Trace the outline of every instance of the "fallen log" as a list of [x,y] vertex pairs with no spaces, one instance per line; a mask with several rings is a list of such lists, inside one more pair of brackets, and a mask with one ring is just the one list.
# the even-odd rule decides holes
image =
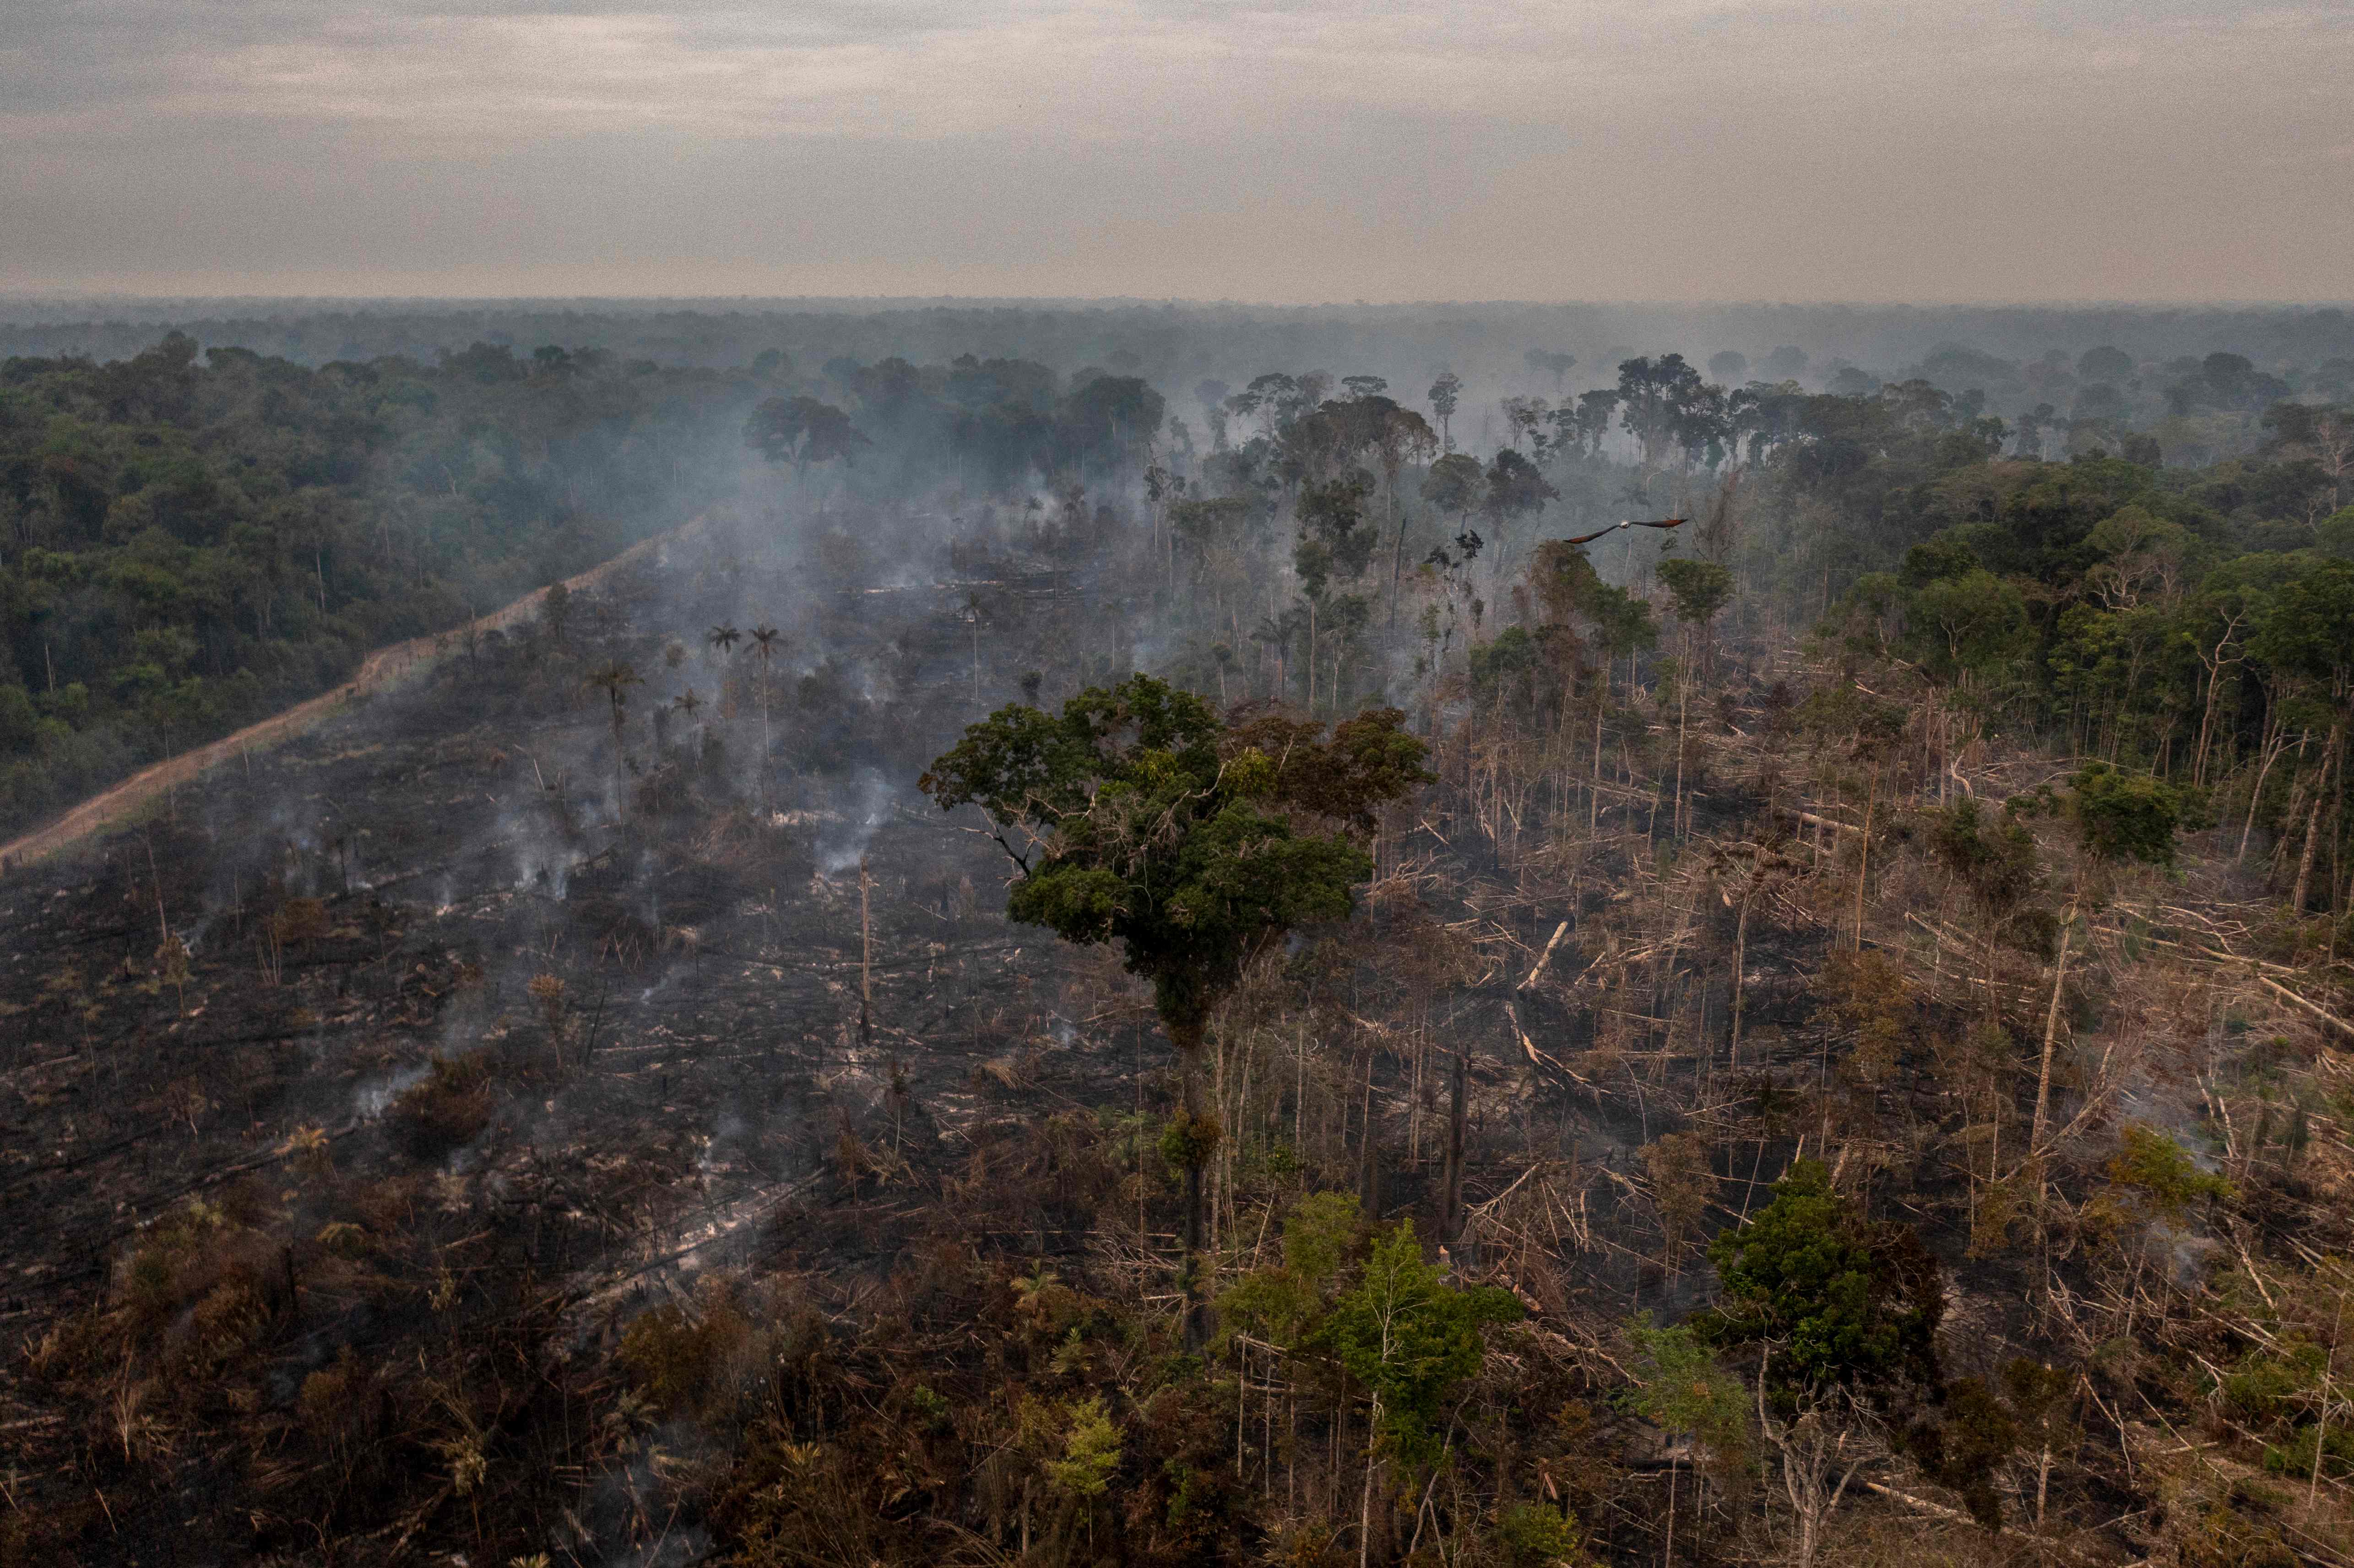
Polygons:
[[2354,1036],[2354,1024],[2338,1018],[2314,1002],[2293,991],[2260,972],[2255,972],[2253,976],[2259,982],[2280,996],[2320,1019],[2349,1036]]
[[1555,949],[1570,927],[1571,921],[1566,918],[1561,920],[1526,978],[1516,987],[1516,991],[1525,991],[1535,984],[1547,967]]

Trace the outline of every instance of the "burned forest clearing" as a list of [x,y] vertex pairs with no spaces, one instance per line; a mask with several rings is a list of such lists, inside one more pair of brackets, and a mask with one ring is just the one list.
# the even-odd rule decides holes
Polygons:
[[[678,524],[493,617],[448,617],[401,678],[359,683],[0,882],[0,1563],[622,1564],[1576,1568],[1594,1563],[2327,1564],[2354,1556],[2354,1415],[2334,1355],[2354,1287],[2354,890],[2342,778],[2354,662],[2353,514],[2266,522],[2247,471],[2191,481],[2116,458],[2002,455],[2008,429],[1923,383],[1811,399],[1804,435],[1757,423],[1746,466],[1638,414],[1673,356],[1623,365],[1625,398],[1535,418],[1483,465],[1363,378],[1218,397],[1214,450],[1152,447],[1165,408],[1140,378],[1080,377],[1032,437],[1076,466],[1022,500],[889,477],[891,360],[859,385],[864,424],[806,394],[728,410],[764,464]],[[1867,564],[1835,531],[1903,493],[1934,526]],[[1822,454],[1868,418],[1898,486],[1848,492]],[[388,527],[370,565],[447,609]],[[324,547],[292,591],[332,603]],[[2299,467],[2315,514],[2344,481]]]

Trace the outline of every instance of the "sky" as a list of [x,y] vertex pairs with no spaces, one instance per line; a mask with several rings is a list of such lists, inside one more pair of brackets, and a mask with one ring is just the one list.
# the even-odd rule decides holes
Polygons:
[[534,5],[514,0],[0,0],[0,291],[192,295],[1128,297],[1292,302],[1490,300],[1973,302],[2354,300],[2354,1],[2265,5],[2193,0],[1828,3],[1818,0],[805,0],[799,5]]

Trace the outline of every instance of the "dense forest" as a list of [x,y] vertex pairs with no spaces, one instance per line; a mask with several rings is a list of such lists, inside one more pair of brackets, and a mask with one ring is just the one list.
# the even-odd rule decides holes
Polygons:
[[[739,432],[749,411],[791,382],[791,361],[773,351],[730,373],[667,369],[597,351],[475,345],[425,365],[394,357],[308,368],[228,346],[205,351],[178,333],[127,361],[7,359],[0,368],[0,592],[7,664],[0,666],[0,828],[18,827],[139,765],[220,735],[344,679],[371,647],[454,626],[689,517],[734,490],[746,456]],[[905,362],[832,367],[863,427],[840,440],[885,446],[896,483],[910,466],[924,478],[961,466],[999,487],[1038,472],[1094,474],[1141,418],[1148,439],[1159,408],[1137,384],[1101,376],[1069,392],[1038,365],[993,361],[960,367],[928,397]]]
[[[2022,480],[1972,462],[2096,451],[2135,465],[2206,471],[2147,515],[2194,529],[2209,556],[2259,543],[2219,529],[2282,521],[2306,527],[2342,503],[2348,449],[2327,398],[2354,395],[2354,357],[2269,373],[2228,352],[2143,366],[2113,347],[2017,365],[1947,344],[1898,383],[1845,366],[1808,391],[1807,353],[1787,346],[1751,368],[1737,351],[1711,358],[1712,382],[1677,355],[1621,361],[1616,385],[1560,393],[1575,355],[1529,349],[1523,379],[1553,382],[1559,397],[1514,393],[1465,411],[1464,424],[1504,449],[1474,476],[1451,429],[1464,385],[1452,372],[1401,404],[1381,376],[1267,374],[1236,389],[1212,379],[1165,397],[1137,376],[962,354],[945,366],[832,358],[797,379],[791,355],[770,347],[732,371],[666,369],[596,349],[493,345],[306,367],[177,334],[122,363],[14,358],[0,370],[0,503],[6,525],[0,568],[13,672],[0,668],[0,825],[21,825],[143,762],[217,736],[336,682],[370,647],[450,626],[693,514],[737,482],[735,424],[767,397],[801,396],[846,416],[827,459],[876,450],[856,494],[938,491],[951,508],[993,500],[1037,508],[1062,488],[1159,473],[1149,503],[1194,570],[1235,570],[1302,484],[1378,486],[1381,515],[1353,545],[1330,505],[1319,514],[1341,573],[1315,567],[1298,603],[1264,606],[1270,630],[1315,614],[1320,597],[1367,577],[1374,534],[1390,536],[1388,588],[1337,597],[1336,680],[1361,648],[1357,606],[1382,599],[1392,632],[1409,533],[1437,545],[1474,512],[1488,519],[1499,573],[1543,515],[1595,519],[1617,504],[1689,505],[1695,476],[1741,471],[1776,487],[1778,525],[1755,531],[1744,573],[1797,606],[1811,573],[1819,613],[1860,563],[1893,567],[1897,551],[1946,527],[1993,521]],[[2140,500],[2150,483],[2115,470],[2066,505],[2104,514]],[[2115,663],[2039,624],[2043,657]],[[2049,564],[2009,556],[1980,562],[1997,575],[2046,575]],[[1231,594],[1211,589],[1233,617],[1227,661],[1247,645]],[[2143,660],[2126,658],[2128,694],[2145,701]],[[2108,635],[2109,621],[2081,620],[2071,638]],[[2094,676],[2067,676],[2080,706]]]
[[384,638],[439,627],[692,516],[666,556],[575,599],[83,860],[11,874],[8,1072],[26,1105],[0,1180],[56,1208],[81,1255],[14,1275],[25,1347],[1,1385],[14,1460],[0,1561],[148,1561],[192,1540],[221,1561],[1036,1565],[2053,1563],[2268,1566],[2354,1556],[2354,1418],[2336,1364],[2354,1271],[2354,829],[2345,782],[2354,696],[2354,367],[2339,354],[1935,351],[1882,376],[1788,349],[1582,356],[1551,337],[1480,367],[1277,365],[1172,381],[1150,359],[1076,367],[1007,353],[864,359],[772,343],[727,369],[663,368],[584,346],[300,365],[174,337],[128,361],[12,358],[0,369],[12,811],[22,821],[119,768],[320,688]]
[[[1951,307],[1823,305],[1449,304],[1287,307],[1140,302],[937,301],[644,302],[610,301],[412,302],[40,300],[0,295],[0,356],[132,358],[169,330],[311,366],[397,355],[426,362],[480,342],[518,351],[554,343],[683,369],[729,370],[774,349],[812,366],[838,358],[941,365],[960,355],[1035,360],[1066,376],[1090,366],[1144,376],[1172,392],[1209,377],[1242,384],[1268,366],[1333,366],[1419,386],[1443,366],[1495,393],[1558,388],[1549,370],[1527,387],[1513,385],[1532,347],[1575,355],[1590,380],[1640,352],[1681,351],[1697,366],[1736,352],[1766,380],[1797,376],[1821,391],[1844,369],[1897,381],[1922,375],[1954,394],[1980,388],[2005,417],[2049,400],[2066,413],[2073,387],[2052,388],[2055,372],[2074,378],[2087,352],[2113,348],[2084,380],[2128,388],[2148,367],[2179,381],[2181,363],[2221,352],[2240,355],[2288,381],[2296,393],[2343,396],[2354,355],[2354,316],[2342,307]],[[1737,387],[1745,376],[1711,369],[1712,377]]]

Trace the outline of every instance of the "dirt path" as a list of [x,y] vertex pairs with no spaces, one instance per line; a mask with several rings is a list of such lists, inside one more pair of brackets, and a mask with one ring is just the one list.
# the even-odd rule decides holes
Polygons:
[[[463,629],[453,629],[387,646],[369,655],[350,682],[209,744],[156,763],[72,808],[43,826],[0,845],[0,874],[48,858],[85,839],[133,820],[168,792],[195,780],[217,766],[296,736],[338,712],[355,696],[386,694],[428,672],[461,643]],[[567,590],[577,593],[595,586],[615,571],[699,530],[705,520],[698,517],[669,532],[643,540],[602,564],[566,580]],[[472,622],[475,632],[502,630],[535,618],[548,590],[543,587]]]

